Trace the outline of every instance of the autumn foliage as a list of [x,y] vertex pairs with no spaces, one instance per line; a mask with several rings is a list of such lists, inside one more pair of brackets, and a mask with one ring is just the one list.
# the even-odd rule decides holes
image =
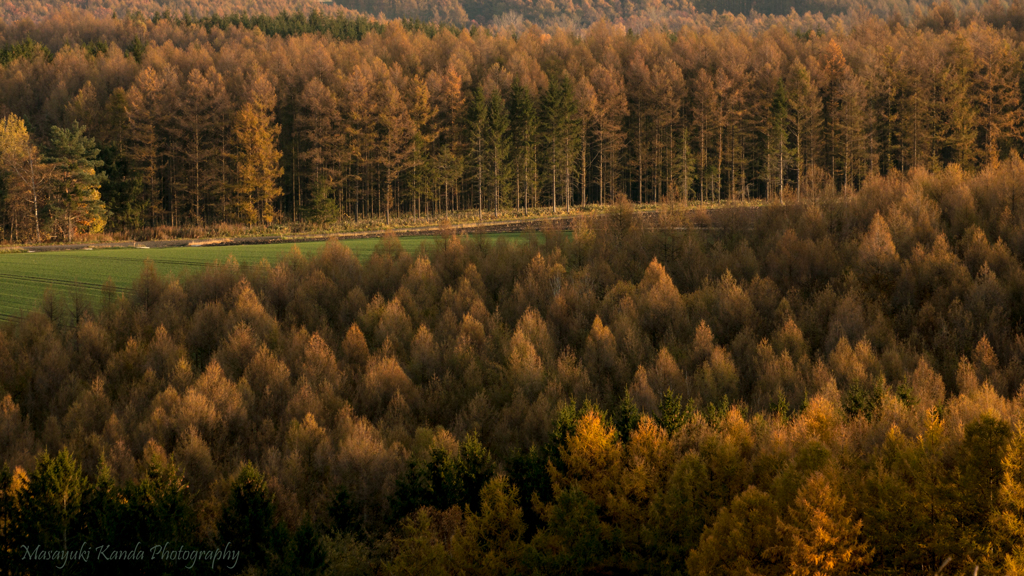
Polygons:
[[[317,11],[302,3],[281,14],[270,0],[252,5],[277,16],[252,14],[230,2],[200,14],[196,3],[158,10],[141,1],[105,3],[94,12],[43,3],[45,10],[7,8],[0,29],[0,111],[5,151],[0,158],[3,238],[17,242],[62,239],[103,231],[143,236],[165,228],[281,225],[337,226],[349,220],[499,215],[567,211],[624,197],[638,203],[761,199],[780,204],[841,196],[887,175],[956,166],[970,174],[1007,160],[1022,147],[1020,28],[1020,8],[996,3],[955,10],[948,4],[869,10],[828,18],[821,12],[785,11],[780,15],[713,13],[671,1],[649,6],[632,3],[516,3],[491,15],[488,3],[386,2],[396,21],[377,16],[376,3],[354,2],[373,18],[336,6]],[[921,238],[937,206],[955,215],[949,225],[962,234],[980,209],[963,194],[949,193],[884,216],[893,246],[903,251]],[[881,227],[872,229],[857,260],[885,275],[897,267]],[[826,254],[789,263],[793,278],[836,264]],[[839,2],[820,9],[841,12],[853,7]],[[73,133],[83,149],[62,144]]]
[[571,236],[554,232],[520,244],[449,234],[411,255],[389,236],[365,263],[335,241],[313,258],[295,252],[279,262],[244,266],[232,261],[169,279],[147,270],[127,294],[73,313],[56,300],[0,329],[0,498],[0,552],[15,574],[38,572],[13,554],[24,541],[66,547],[127,537],[208,546],[236,541],[254,570],[299,572],[492,573],[556,572],[854,574],[949,570],[1017,571],[1022,562],[1021,387],[1024,381],[1022,200],[1017,186],[1024,162],[1015,156],[972,175],[958,168],[873,178],[857,192],[829,202],[685,211],[669,205],[645,216],[624,202],[606,217],[580,217]]

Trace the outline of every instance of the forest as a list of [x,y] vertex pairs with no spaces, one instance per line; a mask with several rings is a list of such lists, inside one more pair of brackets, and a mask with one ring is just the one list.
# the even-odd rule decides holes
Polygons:
[[[93,546],[165,543],[202,550],[230,545],[241,553],[238,571],[261,574],[933,574],[944,566],[948,573],[1013,573],[1024,559],[1024,265],[1024,159],[1011,158],[972,174],[959,167],[867,177],[857,192],[827,200],[760,207],[686,208],[679,199],[646,214],[620,195],[606,215],[577,217],[571,234],[552,229],[524,244],[450,234],[412,254],[388,236],[364,264],[336,241],[308,259],[297,250],[279,262],[242,266],[232,260],[180,277],[161,277],[148,268],[124,297],[111,292],[99,307],[47,297],[40,309],[0,329],[0,553],[4,574],[57,574],[55,563],[24,558],[23,545],[70,551]],[[77,562],[69,573],[183,573],[173,562]]]
[[914,18],[863,13],[825,18],[822,13],[778,16],[691,13],[637,29],[603,19],[591,25],[535,25],[521,20],[486,26],[378,19],[344,11],[189,16],[165,13],[106,18],[67,8],[40,20],[4,20],[0,25],[0,120],[3,238],[14,243],[57,241],[107,234],[134,237],[161,231],[210,230],[220,226],[340,226],[365,218],[455,217],[554,212],[607,203],[619,193],[635,202],[756,200],[782,202],[857,189],[867,178],[951,165],[973,172],[1006,159],[1022,147],[1020,7],[991,3],[978,12],[941,5]]
[[[313,256],[296,249],[281,261],[240,264],[232,259],[192,273],[161,277],[151,265],[123,295],[110,283],[100,302],[44,295],[38,309],[0,326],[0,574],[687,574],[1016,574],[1024,570],[1024,216],[1019,5],[938,6],[885,12],[738,14],[679,8],[637,16],[544,18],[522,12],[486,23],[438,15],[397,20],[338,7],[283,6],[275,17],[236,6],[111,1],[93,12],[46,2],[6,2],[0,22],[0,189],[3,241],[16,244],[302,226],[340,227],[360,219],[395,224],[416,216],[444,222],[515,214],[571,213],[571,230],[548,227],[523,244],[442,230],[440,241],[411,253],[390,233],[365,262],[335,241]],[[135,546],[238,551],[237,564],[126,558]]]
[[767,0],[631,0],[627,1],[587,0],[576,2],[564,0],[390,0],[385,2],[369,0],[223,0],[216,2],[196,0],[5,0],[0,3],[0,17],[11,20],[44,19],[67,8],[81,8],[104,18],[112,16],[171,14],[182,16],[228,15],[240,12],[253,15],[298,11],[303,12],[340,10],[344,12],[358,12],[373,17],[397,18],[462,25],[506,25],[524,21],[534,23],[552,23],[559,26],[588,25],[600,20],[624,21],[633,26],[649,26],[661,20],[696,13],[714,13],[786,15],[791,14],[820,13],[826,17],[861,12],[869,12],[885,17],[896,15],[916,18],[937,8],[944,13],[966,12],[975,14],[984,10],[1005,9],[1007,3],[1019,12],[1020,2],[998,0]]

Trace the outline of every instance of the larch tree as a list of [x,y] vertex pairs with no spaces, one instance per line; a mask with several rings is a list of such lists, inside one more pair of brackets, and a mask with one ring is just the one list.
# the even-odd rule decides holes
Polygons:
[[838,93],[841,103],[841,108],[837,122],[841,153],[838,158],[841,168],[843,185],[856,185],[872,170],[874,163],[869,155],[872,147],[872,142],[867,112],[867,90],[861,77],[850,75],[840,85]]
[[358,183],[353,195],[354,210],[357,220],[361,209],[363,213],[372,213],[372,208],[369,187],[372,183],[371,168],[374,139],[373,86],[375,81],[373,70],[364,63],[357,66],[344,78],[343,85],[339,98],[341,102],[344,131],[347,144],[346,151],[349,161],[349,180]]
[[714,522],[701,533],[699,545],[691,552],[686,564],[690,574],[697,576],[723,575],[736,576],[753,574],[780,575],[785,573],[785,567],[775,560],[770,552],[779,539],[774,524],[778,517],[778,506],[772,496],[755,487],[751,486],[735,497],[728,507],[723,507],[714,518]]
[[219,141],[224,136],[223,124],[229,103],[221,75],[211,67],[205,73],[197,69],[191,71],[182,89],[179,111],[171,128],[172,144],[185,169],[180,179],[175,183],[182,192],[187,204],[187,211],[195,223],[202,224],[208,215],[208,206],[222,193],[219,189],[223,183],[219,181],[218,161],[223,147]]
[[722,121],[720,100],[713,79],[703,67],[697,73],[692,92],[694,99],[693,116],[696,127],[696,134],[698,150],[696,161],[699,180],[699,195],[702,202],[714,197],[714,183],[720,175],[711,160],[711,154],[715,146],[714,137],[719,129],[718,124]]
[[629,83],[627,90],[631,96],[629,103],[630,114],[626,131],[630,142],[629,148],[632,152],[630,160],[632,179],[637,181],[637,200],[644,202],[645,183],[649,187],[647,176],[650,169],[653,141],[650,136],[653,111],[651,77],[651,70],[643,54],[638,51],[630,61],[625,73]]
[[410,114],[409,108],[393,79],[385,78],[378,84],[376,96],[376,124],[378,160],[384,176],[384,194],[383,201],[387,222],[390,226],[391,218],[391,210],[397,203],[398,185],[402,174],[408,167],[416,134],[416,126]]
[[821,98],[808,70],[798,58],[796,64],[792,67],[786,87],[790,93],[790,113],[788,117],[794,140],[797,175],[797,197],[802,200],[804,192],[803,184],[808,162],[813,164],[818,137],[821,127]]
[[996,34],[994,30],[987,29],[979,34],[975,50],[977,65],[972,69],[973,97],[978,114],[979,131],[981,136],[979,144],[988,162],[994,162],[1019,139],[1024,128],[1024,114],[1021,110],[1021,61],[1019,53],[1013,50],[1009,42]]
[[[602,204],[611,197],[610,191],[616,189],[617,174],[615,170],[616,161],[624,145],[625,138],[621,126],[627,111],[627,101],[625,95],[625,88],[621,74],[600,65],[590,72],[589,78],[597,95],[597,103],[594,115],[597,150],[598,188],[599,186],[598,201]],[[684,190],[689,184],[684,183]]]
[[24,121],[13,113],[0,120],[0,178],[4,183],[7,196],[3,199],[4,209],[11,228],[12,239],[16,241],[24,234],[37,240],[41,239],[40,209],[46,207],[47,181],[52,171],[52,167],[44,163],[36,147],[32,144]]
[[460,121],[463,115],[466,99],[463,93],[464,77],[450,60],[443,73],[438,75],[436,79],[438,86],[432,93],[437,106],[438,113],[435,117],[437,138],[439,153],[437,159],[438,172],[444,188],[444,204],[446,214],[453,206],[453,201],[458,192],[458,184],[464,170],[463,148],[464,144]]
[[900,169],[904,140],[900,124],[900,101],[907,96],[904,84],[905,77],[900,65],[903,53],[896,53],[892,46],[887,46],[873,72],[874,80],[870,99],[873,110],[877,117],[876,134],[879,150],[879,170],[883,174]]
[[438,114],[438,108],[432,102],[429,84],[416,76],[408,84],[406,98],[409,115],[413,128],[410,156],[407,166],[412,173],[409,188],[413,210],[416,215],[422,215],[426,207],[424,203],[433,201],[436,209],[436,195],[434,191],[440,178],[437,166],[430,157],[435,148],[435,143],[439,136],[438,127],[434,120]]
[[861,535],[862,521],[855,521],[847,507],[846,500],[832,485],[826,476],[820,472],[814,472],[798,490],[795,502],[791,505],[786,518],[778,520],[778,528],[784,538],[784,544],[774,549],[776,553],[781,553],[789,567],[789,573],[797,576],[842,575],[858,573],[871,559],[873,552]]
[[[298,99],[299,112],[296,118],[296,129],[303,141],[303,149],[298,158],[305,163],[307,180],[312,204],[308,211],[317,221],[328,221],[337,216],[339,202],[338,193],[344,177],[345,152],[344,130],[338,98],[335,93],[318,78],[313,78],[306,85]],[[294,200],[297,204],[301,204],[301,197]]]
[[149,225],[156,225],[165,213],[163,194],[163,179],[170,149],[167,132],[171,95],[177,94],[177,74],[166,68],[160,73],[148,66],[138,74],[125,96],[125,105],[128,127],[126,152],[137,176],[136,186],[142,188],[141,197],[144,212],[148,214]]
[[588,181],[587,177],[590,160],[588,156],[588,142],[597,106],[597,96],[592,85],[586,76],[582,75],[575,83],[574,92],[574,97],[578,105],[580,128],[580,143],[578,172],[580,192],[580,203],[585,207],[587,200]]
[[235,118],[233,132],[235,148],[234,160],[237,173],[234,189],[234,209],[238,218],[250,225],[257,224],[270,225],[275,219],[274,201],[282,195],[283,191],[277,180],[284,174],[280,162],[283,153],[277,148],[277,140],[281,130],[280,125],[274,123],[273,110],[276,103],[276,95],[273,87],[264,74],[258,74],[252,83],[248,100],[242,106]]
[[999,485],[997,502],[992,519],[996,540],[1004,551],[1003,564],[1003,573],[1014,576],[1024,575],[1024,424],[1018,422],[1015,426],[1012,436],[1001,461],[1002,477]]
[[[767,149],[768,155],[765,170],[765,178],[768,184],[768,195],[770,199],[773,187],[779,200],[784,205],[785,173],[785,161],[789,151],[787,147],[788,134],[786,118],[789,107],[789,95],[782,80],[780,79],[773,93],[767,127]],[[777,187],[774,187],[776,173],[778,177]]]
[[977,122],[977,113],[972,96],[971,72],[977,65],[974,55],[963,37],[959,36],[953,42],[945,66],[937,78],[935,105],[941,158],[945,161],[955,162],[966,168],[973,162],[978,131]]
[[907,94],[899,100],[900,108],[899,115],[900,131],[905,141],[902,151],[901,163],[903,168],[933,166],[934,150],[938,136],[936,128],[936,119],[933,113],[936,69],[940,66],[940,60],[927,48],[920,48],[908,64],[906,75]]
[[842,131],[844,106],[843,89],[847,79],[852,73],[840,45],[836,40],[832,39],[829,43],[826,63],[822,72],[823,80],[822,92],[824,127],[823,139],[824,143],[823,156],[825,163],[824,168],[830,172],[833,181],[838,182],[838,176],[842,171],[843,152],[841,131]]

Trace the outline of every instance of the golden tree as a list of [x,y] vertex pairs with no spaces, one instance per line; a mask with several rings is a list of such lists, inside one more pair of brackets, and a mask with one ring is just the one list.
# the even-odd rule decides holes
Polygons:
[[817,472],[812,474],[798,491],[796,500],[790,507],[787,520],[778,520],[779,531],[785,536],[785,544],[772,550],[783,553],[789,566],[789,573],[795,576],[819,576],[853,574],[870,561],[874,551],[860,537],[862,522],[854,520],[847,507],[845,498],[834,489],[824,474]]
[[40,208],[45,205],[46,179],[53,170],[50,166],[43,164],[37,148],[31,144],[26,125],[20,117],[11,114],[0,120],[0,180],[8,190],[4,200],[7,216],[16,235],[19,231],[32,232],[38,241],[40,235]]
[[1018,422],[1001,462],[1003,471],[998,494],[998,503],[992,519],[997,537],[1007,550],[1004,557],[1003,574],[1016,576],[1024,573],[1024,423]]
[[235,119],[234,134],[236,149],[235,160],[237,172],[237,180],[235,186],[235,208],[238,218],[251,225],[257,223],[268,225],[274,221],[275,213],[273,203],[283,192],[277,181],[283,174],[283,168],[279,165],[282,154],[276,145],[281,129],[280,125],[273,123],[273,108],[276,100],[273,87],[263,75],[259,75],[254,81],[249,101],[244,104]]

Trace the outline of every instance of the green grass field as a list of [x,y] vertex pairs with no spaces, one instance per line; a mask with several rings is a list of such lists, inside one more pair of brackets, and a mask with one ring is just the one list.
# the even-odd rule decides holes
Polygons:
[[[296,247],[306,256],[316,255],[323,248],[324,242],[295,243],[230,246],[183,247],[152,249],[116,249],[0,254],[0,320],[16,318],[38,306],[47,288],[52,288],[56,296],[69,301],[72,294],[79,293],[94,304],[101,301],[103,285],[111,279],[120,292],[130,290],[147,260],[151,260],[159,274],[178,274],[198,271],[210,263],[223,262],[231,255],[241,264],[256,264],[264,259],[273,264]],[[363,262],[370,257],[379,242],[377,238],[342,240]],[[416,253],[423,245],[428,251],[436,244],[437,236],[412,236],[399,239],[404,250]],[[525,241],[530,235],[519,233],[485,234],[489,240]]]

